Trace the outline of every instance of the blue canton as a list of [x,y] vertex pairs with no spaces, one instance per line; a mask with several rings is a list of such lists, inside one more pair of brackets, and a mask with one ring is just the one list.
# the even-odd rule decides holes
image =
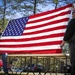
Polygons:
[[7,27],[6,28],[3,34],[1,35],[4,36],[18,36],[22,35],[23,32],[25,28],[27,22],[29,18],[27,17],[22,17],[22,18],[10,20]]

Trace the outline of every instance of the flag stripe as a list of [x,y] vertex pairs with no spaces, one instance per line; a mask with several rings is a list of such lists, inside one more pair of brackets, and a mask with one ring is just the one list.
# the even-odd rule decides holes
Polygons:
[[44,36],[42,36],[35,38],[36,37],[32,38],[28,38],[18,39],[10,39],[12,38],[8,39],[4,39],[0,40],[0,44],[2,42],[19,42],[30,41],[42,39],[51,38],[60,36],[64,36],[64,33],[57,33],[59,34],[55,34]]
[[62,29],[66,28],[66,26],[64,25],[62,26],[60,26],[51,28],[43,29],[41,27],[41,30],[37,30],[39,31],[35,32],[36,31],[25,33],[22,35],[32,35],[42,33],[52,31]]
[[8,44],[10,45],[14,45],[18,44],[16,45],[21,44],[30,44],[43,42],[48,42],[49,40],[49,42],[54,41],[58,40],[56,41],[62,40],[62,37],[56,37],[58,38],[55,37],[53,38],[49,38],[37,40],[28,41],[20,42],[15,42],[17,41],[13,42],[8,42],[10,43],[5,42],[1,42],[0,45],[2,44],[3,46],[3,44],[8,45]]
[[12,51],[8,50],[3,50],[5,51],[1,50],[0,53],[9,53],[9,54],[13,53],[18,54],[16,53],[21,54],[31,54],[32,53],[37,54],[35,53],[40,54],[49,54],[53,53],[51,54],[56,53],[61,53],[61,49],[56,49],[46,50],[46,48],[43,52],[43,50],[37,51],[39,50],[27,50],[29,51],[25,50],[18,51],[14,50],[16,51],[10,50]]
[[56,48],[60,49],[60,47],[57,43],[57,45],[53,45],[41,46],[35,46],[37,47],[34,46],[29,48],[29,47],[16,48],[7,48],[9,47],[5,48],[3,48],[1,49],[8,50],[15,50],[13,51],[17,50],[15,51],[26,50],[46,50],[44,49],[48,50],[53,49],[58,49]]
[[18,44],[14,45],[0,45],[0,47],[7,48],[7,47],[10,48],[15,48],[16,46],[16,48],[20,47],[20,48],[24,47],[28,47],[37,46],[35,47],[40,46],[53,45],[60,44],[62,42],[60,41],[54,41],[56,42],[52,41],[54,42],[45,42],[39,43],[27,44],[22,44],[16,45]]

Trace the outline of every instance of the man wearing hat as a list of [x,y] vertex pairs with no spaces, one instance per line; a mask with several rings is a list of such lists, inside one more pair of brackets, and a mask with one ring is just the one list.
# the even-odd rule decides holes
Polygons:
[[60,46],[63,47],[66,41],[67,42],[69,43],[70,56],[71,66],[72,67],[71,71],[71,75],[75,75],[75,8],[72,13],[72,18],[69,22],[64,36],[63,40]]

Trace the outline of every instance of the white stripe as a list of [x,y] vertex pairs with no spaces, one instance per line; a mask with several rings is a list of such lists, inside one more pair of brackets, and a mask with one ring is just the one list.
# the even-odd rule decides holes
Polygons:
[[67,20],[66,22],[56,23],[57,24],[48,25],[41,27],[33,29],[26,30],[25,29],[23,33],[33,32],[46,29],[51,28],[57,27],[65,25],[67,25]]
[[1,48],[0,46],[0,50],[4,50],[3,51],[5,50],[8,51],[6,50],[13,51],[11,50],[15,51],[28,50],[40,50],[53,49],[60,49],[60,45],[49,45],[47,46],[40,46],[36,47],[38,46],[34,47],[36,46],[32,47],[27,47],[23,48],[25,47],[21,48]]
[[[40,22],[36,22],[32,23],[26,25],[26,27],[30,27],[38,25],[38,26],[42,24],[43,24],[54,21],[59,20],[66,18],[67,18],[71,15],[67,14],[63,16],[59,16],[55,18],[47,20],[42,21],[42,19]],[[61,17],[61,18],[60,19],[60,17]]]
[[47,32],[37,34],[31,35],[20,36],[16,36],[12,37],[13,36],[8,36],[6,37],[7,36],[0,38],[3,39],[18,39],[27,38],[31,38],[36,37],[49,35],[54,34],[60,33],[64,33],[66,29],[58,29],[60,30],[56,30]]
[[15,42],[17,41],[13,42],[0,42],[0,45],[13,45],[26,44],[34,44],[38,43],[49,42],[60,41],[64,38],[60,36],[60,37],[49,38],[37,40],[28,41],[20,42]]
[[54,15],[56,15],[62,12],[68,12],[66,11],[71,10],[71,7],[68,7],[68,8],[61,10],[57,12],[55,12],[48,14],[38,17],[38,16],[35,18],[29,19],[29,21],[33,21],[39,19],[41,19],[47,17]]

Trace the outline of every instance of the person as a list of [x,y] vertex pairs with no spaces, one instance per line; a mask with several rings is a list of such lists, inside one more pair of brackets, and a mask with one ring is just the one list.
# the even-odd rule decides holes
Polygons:
[[[3,70],[5,74],[6,75],[8,75],[8,71],[7,64],[7,53],[2,53],[1,56],[2,54],[2,58],[3,66]],[[2,34],[2,30],[0,26],[0,38]]]
[[3,65],[3,70],[5,74],[6,75],[8,75],[8,71],[7,64],[7,53],[2,53],[2,57]]
[[71,75],[75,75],[75,8],[72,13],[72,18],[69,22],[64,36],[63,40],[60,46],[63,47],[66,42],[70,43],[69,44],[70,55],[71,69]]

